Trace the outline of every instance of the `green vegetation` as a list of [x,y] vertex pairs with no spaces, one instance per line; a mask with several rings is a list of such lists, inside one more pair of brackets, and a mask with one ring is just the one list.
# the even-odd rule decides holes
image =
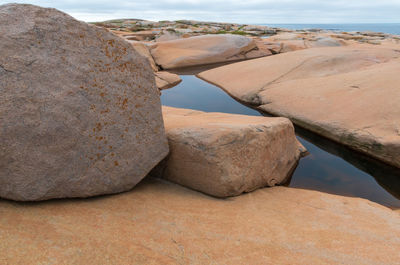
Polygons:
[[147,28],[139,26],[134,26],[127,29],[130,30],[132,32],[137,32],[146,30]]
[[236,30],[236,31],[231,32],[231,34],[242,35],[247,35],[249,34],[245,32],[240,30]]
[[107,23],[113,23],[118,24],[119,23],[123,23],[126,21],[122,19],[116,19],[114,20],[104,21]]
[[244,36],[245,35],[249,35],[246,32],[238,30],[234,31],[218,30],[220,31],[218,31],[214,34],[229,34],[240,35]]
[[184,20],[176,20],[175,22],[179,24],[191,25],[190,24],[192,23],[190,21]]

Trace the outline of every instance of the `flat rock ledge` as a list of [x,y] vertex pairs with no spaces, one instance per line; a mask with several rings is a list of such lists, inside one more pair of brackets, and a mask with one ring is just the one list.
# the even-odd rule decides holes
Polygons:
[[398,265],[400,260],[400,215],[387,208],[363,199],[344,197],[313,191],[280,187],[261,189],[251,193],[227,199],[216,199],[159,179],[148,178],[136,186],[134,190],[121,194],[82,200],[61,200],[26,204],[0,200],[0,264],[74,264],[78,265],[117,264],[303,264],[337,264],[360,265],[375,264]]
[[400,83],[400,49],[400,45],[395,43],[388,43],[376,46],[368,44],[354,44],[343,47],[316,48],[291,52],[253,60],[231,64],[200,73],[199,77],[222,88],[235,98],[265,112],[278,116],[288,117],[294,123],[309,130],[360,151],[396,167],[400,167],[400,92],[398,84]]
[[7,4],[0,6],[0,189],[0,197],[14,200],[31,201],[70,197],[84,197],[121,192],[131,189],[149,173],[168,153],[168,145],[163,125],[159,92],[156,87],[153,72],[148,61],[133,49],[129,43],[104,29],[81,22],[59,11],[30,5]]
[[287,118],[273,118],[217,113],[208,113],[186,109],[181,109],[163,106],[163,114],[165,126],[170,148],[170,153],[154,172],[155,175],[216,197],[236,196],[244,192],[249,192],[261,187],[272,186],[283,183],[289,178],[296,167],[301,153],[301,149],[305,150],[296,139],[292,123]]
[[155,73],[155,79],[157,88],[160,90],[168,89],[173,87],[179,84],[182,80],[179,75],[164,71],[160,71]]
[[150,46],[150,51],[157,65],[166,70],[171,69],[191,66],[202,65],[240,60],[271,55],[271,51],[265,51],[259,50],[254,40],[250,38],[242,36],[227,34],[222,34],[218,35],[205,35],[175,40],[159,42]]

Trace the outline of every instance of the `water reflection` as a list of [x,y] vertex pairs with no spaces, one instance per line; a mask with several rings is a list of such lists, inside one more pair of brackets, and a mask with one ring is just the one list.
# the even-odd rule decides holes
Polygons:
[[393,208],[400,208],[400,169],[392,167],[388,165],[322,137],[298,127],[296,127],[296,133],[299,139],[309,151],[310,155],[302,160],[292,177],[290,184],[291,187],[298,187],[316,189],[336,194],[366,198]]
[[[301,160],[292,177],[288,186],[322,191],[335,194],[365,198],[392,208],[400,208],[400,170],[394,168],[321,137],[300,128],[295,128],[298,138],[311,154]],[[181,75],[182,83],[175,87],[162,92],[161,99],[163,105],[213,112],[220,112],[261,116],[259,112],[243,105],[236,101],[216,86],[210,84],[191,75]]]

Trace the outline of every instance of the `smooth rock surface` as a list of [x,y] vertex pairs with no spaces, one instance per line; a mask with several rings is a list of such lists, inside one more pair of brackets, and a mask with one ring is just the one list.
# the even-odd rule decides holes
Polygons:
[[160,164],[159,176],[187,187],[218,197],[236,196],[244,192],[249,192],[262,187],[279,185],[288,179],[297,165],[301,153],[298,142],[295,136],[293,126],[287,118],[278,118],[260,117],[219,113],[209,113],[187,109],[181,109],[163,106],[163,114],[167,136],[170,148],[170,155]]
[[169,151],[162,121],[159,93],[155,85],[153,73],[147,60],[136,52],[130,44],[102,28],[88,25],[54,9],[47,9],[29,5],[8,4],[0,7],[0,82],[0,197],[24,201],[69,197],[82,197],[126,191],[136,185]]
[[394,44],[377,46],[357,44],[345,47],[323,48],[316,48],[293,52],[224,66],[200,73],[199,77],[221,87],[234,97],[242,101],[252,104],[259,109],[278,116],[288,117],[295,123],[303,127],[395,166],[400,167],[400,90],[397,86],[400,82],[400,59],[399,46]]
[[133,190],[122,194],[82,200],[61,200],[26,204],[0,200],[0,264],[74,264],[78,265],[111,264],[304,264],[335,264],[358,265],[377,264],[398,265],[400,260],[400,215],[387,208],[363,199],[337,196],[318,192],[282,187],[266,188],[244,195],[223,200],[210,197],[161,180],[146,179]]
[[167,89],[175,86],[179,84],[182,80],[179,76],[179,75],[164,71],[160,71],[155,73],[155,77],[156,85],[159,90]]
[[156,63],[164,69],[168,69],[191,66],[208,64],[246,59],[245,54],[250,51],[257,48],[253,39],[241,36],[228,34],[219,34],[217,35],[205,35],[181,39],[169,41],[159,42],[151,46],[151,53]]

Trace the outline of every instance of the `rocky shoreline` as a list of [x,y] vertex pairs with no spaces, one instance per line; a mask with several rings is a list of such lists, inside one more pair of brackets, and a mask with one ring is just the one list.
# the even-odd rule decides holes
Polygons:
[[[125,264],[397,264],[400,260],[400,216],[398,212],[367,200],[285,187],[275,187],[288,179],[306,150],[296,139],[293,122],[400,168],[400,134],[396,125],[400,120],[398,80],[400,41],[398,36],[368,32],[341,33],[317,30],[296,31],[260,26],[192,21],[158,22],[139,20],[114,20],[89,25],[57,10],[22,4],[0,5],[0,89],[0,199],[0,264]],[[181,82],[173,70],[218,63],[227,65],[200,72],[199,77],[217,85],[239,100],[280,117],[257,117],[219,113],[209,113],[161,106],[159,94]]]
[[[198,77],[221,88],[237,100],[272,115],[287,117],[297,125],[371,156],[396,167],[400,167],[400,137],[397,119],[400,115],[397,103],[400,99],[396,85],[396,76],[400,46],[400,36],[374,32],[336,32],[325,30],[289,30],[264,26],[190,21],[168,21],[158,22],[135,20],[107,21],[100,25],[108,28],[113,32],[135,43],[144,43],[148,48],[148,59],[160,69],[167,70],[218,63],[245,60],[246,62],[229,65],[197,74]],[[286,86],[274,88],[286,103],[275,97],[271,88],[286,81]],[[152,37],[146,39],[134,38],[144,32],[153,32]],[[332,108],[321,113],[319,109]],[[389,61],[393,61],[392,66],[386,66]],[[322,85],[330,88],[316,89]],[[258,60],[251,60],[259,57],[266,57]],[[297,89],[301,80],[301,89]],[[361,120],[361,115],[368,116]],[[329,112],[332,118],[326,117]],[[297,100],[297,106],[292,104]],[[365,83],[366,87],[359,85]]]

